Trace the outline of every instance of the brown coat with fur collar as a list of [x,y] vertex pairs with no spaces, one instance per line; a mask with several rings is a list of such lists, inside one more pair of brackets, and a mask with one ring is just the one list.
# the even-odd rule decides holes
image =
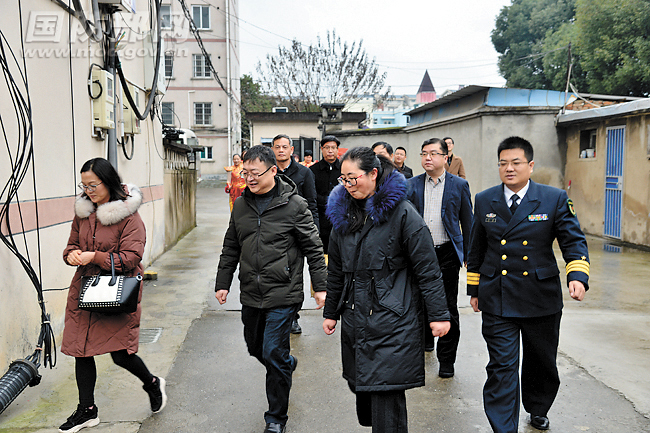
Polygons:
[[[141,262],[146,239],[145,226],[137,211],[142,202],[142,194],[136,185],[128,185],[129,197],[125,200],[110,201],[97,207],[86,197],[78,197],[75,204],[75,214],[67,247],[63,253],[64,263],[69,253],[76,249],[96,252],[93,262],[87,265],[78,267],[73,277],[68,294],[61,351],[65,354],[76,357],[88,357],[126,349],[130,355],[138,350],[141,309],[140,303],[136,312],[128,314],[108,315],[80,310],[77,305],[82,277],[110,271],[110,252],[120,252],[123,268],[115,256],[116,272],[130,276],[144,273]],[[142,294],[142,284],[139,297],[140,302]]]

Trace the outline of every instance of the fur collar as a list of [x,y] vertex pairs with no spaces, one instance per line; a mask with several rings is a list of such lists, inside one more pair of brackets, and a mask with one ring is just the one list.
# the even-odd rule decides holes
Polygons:
[[[407,183],[405,177],[395,169],[386,179],[377,192],[366,200],[366,211],[374,226],[378,225],[387,221],[390,213],[401,201],[405,200],[407,192]],[[338,185],[332,191],[329,197],[326,211],[326,215],[332,223],[335,230],[343,233],[347,232],[349,225],[349,215],[348,210],[353,199],[342,185]]]
[[80,218],[87,218],[96,210],[97,216],[102,225],[107,226],[115,224],[121,221],[125,218],[135,213],[139,208],[142,203],[143,196],[140,190],[136,185],[130,184],[123,185],[128,195],[125,201],[120,200],[110,201],[101,205],[96,207],[94,203],[87,197],[80,193],[75,202],[75,214]]

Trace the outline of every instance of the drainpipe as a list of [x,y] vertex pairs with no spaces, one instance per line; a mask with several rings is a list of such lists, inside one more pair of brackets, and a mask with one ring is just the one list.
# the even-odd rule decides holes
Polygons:
[[227,165],[232,161],[233,146],[232,143],[232,133],[231,129],[232,117],[231,84],[231,75],[230,52],[230,46],[231,42],[230,35],[230,17],[229,8],[230,0],[225,0],[226,30],[226,50],[227,72],[227,83],[226,87],[227,91],[227,112],[228,120],[227,124],[228,144],[228,158]]

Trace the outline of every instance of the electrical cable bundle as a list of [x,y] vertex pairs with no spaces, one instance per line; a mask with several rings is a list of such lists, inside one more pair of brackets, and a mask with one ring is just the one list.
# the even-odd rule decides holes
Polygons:
[[[140,120],[145,120],[150,112],[155,99],[160,66],[161,52],[162,45],[161,34],[162,17],[160,13],[161,5],[161,0],[155,0],[157,38],[155,67],[153,81],[150,94],[144,111],[141,115],[130,92],[123,72],[121,66],[117,52],[114,49],[112,53],[108,51],[109,56],[114,55],[116,70],[119,76],[123,91],[136,117]],[[109,38],[114,39],[115,35],[114,26],[112,16],[110,16]]]
[[[0,29],[0,65],[9,96],[15,110],[15,119],[7,119],[0,111],[0,127],[4,139],[10,166],[10,175],[0,192],[0,240],[18,259],[36,290],[41,314],[41,329],[35,352],[21,363],[32,364],[37,368],[42,364],[51,368],[56,364],[56,357],[54,336],[50,323],[50,317],[46,312],[41,279],[41,265],[40,234],[38,216],[38,201],[36,191],[36,179],[34,167],[34,159],[32,113],[25,59],[23,57],[22,68],[4,33]],[[18,195],[20,187],[28,173],[31,164],[36,219],[38,254],[38,274],[32,266],[23,220],[23,213]],[[10,206],[15,202],[15,210],[19,216],[24,250],[23,254],[13,234],[10,218]],[[10,144],[10,134],[6,129],[13,121],[18,127],[15,147]],[[22,11],[21,5],[21,45],[23,44]],[[0,397],[2,391],[0,385]]]

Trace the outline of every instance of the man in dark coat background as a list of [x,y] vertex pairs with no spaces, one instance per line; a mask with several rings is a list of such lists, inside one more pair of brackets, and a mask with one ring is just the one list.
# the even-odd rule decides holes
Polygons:
[[341,176],[340,163],[338,159],[338,150],[340,142],[334,135],[327,135],[322,138],[321,144],[322,159],[309,168],[314,173],[320,228],[320,234],[325,254],[327,254],[330,234],[332,227],[331,223],[325,214],[328,198],[331,191],[338,183],[337,179]]
[[[409,188],[409,199],[416,207],[428,226],[434,241],[436,255],[443,277],[447,304],[451,317],[451,327],[448,334],[438,339],[436,354],[439,362],[439,376],[445,378],[454,377],[454,367],[460,336],[460,317],[458,307],[458,288],[460,267],[466,262],[473,216],[469,184],[466,180],[448,173],[445,169],[447,158],[447,145],[442,139],[432,138],[423,143],[421,149],[421,163],[426,172],[408,180]],[[425,350],[434,351],[435,341],[432,335],[427,331],[425,341]]]
[[[292,157],[294,151],[294,147],[289,136],[284,134],[279,134],[273,138],[272,147],[276,160],[278,173],[287,176],[293,181],[296,186],[298,194],[307,200],[308,206],[317,229],[320,229],[318,211],[316,201],[316,192],[313,173],[306,167],[295,161]],[[296,334],[302,333],[302,330],[298,322],[299,316],[296,312],[296,316],[292,324],[291,333]]]
[[406,149],[400,146],[395,149],[394,154],[394,164],[400,173],[404,175],[407,180],[413,177],[413,173],[412,169],[405,164],[406,156],[407,156]]
[[273,151],[265,146],[254,146],[244,155],[242,176],[248,184],[241,198],[235,201],[229,225],[224,238],[215,285],[216,297],[220,304],[225,304],[235,270],[239,267],[241,312],[248,352],[266,367],[266,391],[269,408],[264,416],[266,423],[265,433],[283,433],[285,429],[293,371],[297,365],[297,359],[290,354],[290,334],[291,324],[303,301],[303,268],[306,255],[317,303],[321,308],[324,304],[327,275],[320,238],[304,199],[297,194],[295,186],[291,180],[277,173]]
[[[475,215],[468,258],[467,289],[474,312],[482,311],[482,331],[489,353],[486,381],[483,394],[485,411],[494,433],[514,433],[518,432],[520,388],[524,408],[530,415],[530,426],[547,431],[550,423],[547,415],[559,389],[560,384],[556,361],[563,301],[562,286],[552,243],[557,239],[566,265],[567,284],[570,296],[581,302],[588,288],[589,268],[587,243],[570,200],[565,191],[530,181],[533,170],[533,146],[521,137],[509,137],[498,146],[499,170],[502,184],[478,193],[475,199]],[[521,387],[519,376],[519,361],[520,341],[523,348]]]

